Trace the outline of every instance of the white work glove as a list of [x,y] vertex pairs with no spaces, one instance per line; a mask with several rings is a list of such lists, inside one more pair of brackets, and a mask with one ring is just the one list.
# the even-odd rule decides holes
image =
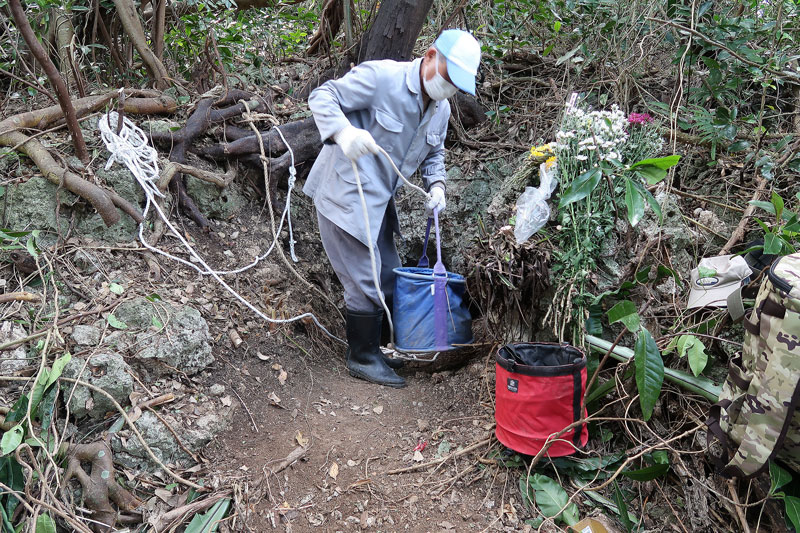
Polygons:
[[344,153],[350,160],[355,161],[364,155],[370,153],[378,154],[378,145],[372,136],[368,131],[348,125],[333,136],[334,141],[340,146]]
[[444,211],[446,206],[445,195],[445,188],[439,183],[432,185],[429,191],[431,197],[428,201],[427,206],[427,216],[432,216],[434,209],[438,209],[439,215]]

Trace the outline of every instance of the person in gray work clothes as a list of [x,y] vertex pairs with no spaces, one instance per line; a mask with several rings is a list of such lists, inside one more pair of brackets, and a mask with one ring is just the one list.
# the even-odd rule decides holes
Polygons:
[[400,233],[394,197],[402,182],[378,147],[383,148],[403,175],[408,179],[418,168],[429,196],[427,209],[445,209],[445,139],[450,111],[447,99],[460,90],[475,95],[475,79],[480,59],[480,45],[471,34],[460,30],[445,30],[422,57],[410,62],[384,60],[363,62],[340,79],[326,82],[312,92],[308,101],[324,145],[311,170],[303,190],[315,203],[323,247],[343,287],[347,314],[347,367],[351,375],[376,383],[393,387],[403,387],[406,381],[394,372],[402,362],[384,357],[380,349],[383,304],[373,282],[372,267],[363,213],[351,161],[356,162],[365,198],[377,271],[384,299],[391,302],[394,283],[393,268],[401,266],[393,236]]

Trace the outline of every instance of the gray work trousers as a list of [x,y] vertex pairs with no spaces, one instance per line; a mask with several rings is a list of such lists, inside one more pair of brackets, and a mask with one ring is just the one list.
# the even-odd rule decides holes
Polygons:
[[[344,288],[344,298],[347,309],[359,312],[374,312],[383,309],[374,285],[369,248],[365,245],[322,215],[317,213],[320,234],[323,246],[332,266]],[[392,298],[394,287],[394,268],[401,266],[392,231],[388,226],[385,216],[374,249],[377,271],[382,292],[387,300]]]

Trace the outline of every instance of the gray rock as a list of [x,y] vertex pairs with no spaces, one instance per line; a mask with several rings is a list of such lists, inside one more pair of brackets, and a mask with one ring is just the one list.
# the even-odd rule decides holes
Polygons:
[[198,179],[191,176],[186,176],[186,188],[189,195],[195,202],[198,207],[203,214],[209,217],[221,219],[227,219],[241,209],[248,202],[239,190],[237,184],[232,184],[225,188],[221,189],[215,185]]
[[94,252],[80,247],[73,255],[73,263],[85,274],[93,274],[99,270],[100,261]]
[[[219,434],[229,428],[232,409],[228,408],[216,413],[208,413],[197,418],[192,426],[187,427],[185,423],[186,418],[180,414],[160,413],[162,417],[180,437],[183,444],[193,452],[199,451]],[[147,411],[135,422],[136,426],[155,455],[166,464],[188,465],[192,461],[189,455],[183,450],[167,427],[151,411]],[[135,435],[129,433],[124,440],[116,435],[112,440],[112,447],[116,461],[126,467],[150,470],[157,466]]]
[[[130,367],[119,353],[108,352],[92,355],[84,370],[85,359],[75,356],[66,366],[63,373],[65,377],[76,378],[89,383],[103,390],[112,396],[116,401],[122,405],[126,404],[129,396],[133,389],[133,379],[130,373]],[[108,411],[116,411],[114,404],[104,395],[79,385],[75,389],[70,404],[70,408],[73,414],[79,418],[86,416],[94,418],[102,418]]]
[[136,336],[136,343],[140,350],[136,354],[136,361],[151,378],[172,374],[177,369],[189,375],[195,374],[214,362],[214,358],[211,354],[211,337],[208,331],[208,325],[198,310],[191,307],[184,307],[176,311],[170,308],[165,309],[169,316],[165,322],[165,330],[155,334],[151,331],[140,333]]
[[152,323],[153,316],[156,316],[156,311],[152,302],[143,297],[139,297],[125,302],[118,306],[114,313],[115,317],[125,323],[130,329],[141,329],[148,328]]
[[78,345],[87,346],[95,346],[100,342],[101,334],[100,328],[88,325],[77,325],[73,327],[72,338]]
[[[50,230],[58,230],[56,215],[58,205],[56,197],[57,187],[42,176],[36,176],[26,181],[8,185],[6,191],[8,201],[4,203],[6,227],[18,231],[31,229]],[[78,197],[63,189],[57,192],[62,204],[73,205]],[[60,223],[62,231],[68,230],[68,222],[62,219]]]
[[166,119],[157,119],[153,120],[149,120],[143,121],[140,127],[146,133],[171,133],[180,129],[182,127],[178,122]]
[[213,384],[209,389],[209,394],[213,396],[220,396],[225,392],[225,388],[224,385],[220,384]]
[[[19,370],[34,365],[33,360],[28,358],[23,345],[20,345],[12,350],[0,351],[0,374],[8,375]],[[0,324],[0,345],[23,338],[27,336],[25,329],[11,321],[5,321]]]

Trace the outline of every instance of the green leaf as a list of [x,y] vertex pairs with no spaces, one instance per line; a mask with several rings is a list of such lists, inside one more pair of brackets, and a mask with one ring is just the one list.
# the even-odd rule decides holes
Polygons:
[[785,510],[787,516],[791,522],[795,531],[800,531],[800,498],[793,496],[786,496],[784,499]]
[[638,162],[634,164],[629,168],[633,169],[642,166],[651,165],[664,170],[668,169],[676,165],[680,161],[680,156],[676,155],[665,156],[665,157],[645,159]]
[[22,442],[24,434],[24,429],[21,424],[17,424],[8,431],[5,432],[0,440],[0,455],[6,455],[14,451],[19,445]]
[[42,429],[46,430],[49,429],[55,409],[55,402],[59,392],[59,387],[50,387],[45,393],[42,400],[37,408],[38,416],[42,422]]
[[151,318],[151,322],[154,327],[158,330],[162,330],[163,326],[162,322],[154,315],[152,315]]
[[585,325],[587,333],[597,336],[602,335],[602,317],[603,313],[601,304],[590,304],[588,310],[589,315],[586,321]]
[[47,514],[42,514],[38,516],[36,524],[35,533],[56,533],[56,528],[55,523],[51,517]]
[[752,200],[748,203],[765,210],[769,213],[775,215],[775,207],[772,203],[764,201],[756,200]]
[[667,170],[662,169],[652,165],[647,165],[636,168],[636,173],[640,175],[649,185],[655,185],[664,179],[667,175]]
[[195,514],[191,521],[186,528],[185,533],[211,533],[217,530],[219,522],[224,518],[227,513],[231,503],[230,498],[223,498],[217,502],[206,512],[202,514]]
[[50,369],[46,368],[43,369],[30,394],[30,412],[34,414],[47,388],[47,384],[49,381]]
[[128,328],[127,324],[116,318],[113,313],[109,314],[107,319],[110,326],[116,329],[120,329],[120,330]]
[[629,300],[623,300],[614,305],[607,313],[610,325],[621,321],[625,327],[632,332],[639,331],[641,322],[634,303]]
[[65,367],[70,361],[72,357],[70,353],[66,353],[66,354],[59,358],[54,362],[47,382],[45,388],[49,387],[56,382],[61,375]]
[[781,196],[773,190],[771,200],[772,205],[775,207],[775,213],[776,217],[780,222],[784,207],[784,202]]
[[649,420],[656,402],[660,394],[664,376],[664,364],[658,346],[648,330],[643,328],[639,333],[634,347],[634,358],[636,370],[636,383],[640,398],[640,403],[644,421]]
[[774,494],[779,489],[791,481],[793,477],[786,470],[782,468],[774,461],[769,461],[769,470],[771,483],[770,492],[769,490],[770,495]]
[[111,282],[109,286],[109,291],[120,296],[125,290],[123,286],[114,282]]
[[625,202],[627,210],[627,214],[628,220],[632,227],[635,227],[644,215],[644,200],[638,190],[633,185],[631,180],[625,177]]
[[780,254],[783,247],[783,243],[779,236],[773,233],[765,233],[764,238],[764,247],[763,249],[765,254]]
[[[527,486],[534,488],[535,501],[536,505],[544,516],[551,518],[557,517],[562,508],[567,505],[569,498],[566,492],[556,481],[549,477],[541,474],[534,474],[528,478]],[[570,503],[560,516],[568,525],[572,525],[578,522],[578,509],[576,504]]]
[[657,464],[669,464],[669,458],[666,450],[657,450],[652,453],[653,460]]
[[656,464],[650,466],[635,470],[622,471],[620,474],[637,481],[648,481],[661,476],[669,470],[669,464]]
[[614,481],[614,496],[618,511],[618,515],[626,531],[629,533],[631,532],[634,524],[631,521],[628,512],[624,497],[616,481]]
[[561,198],[559,204],[559,209],[586,197],[592,192],[599,182],[602,176],[602,173],[599,167],[595,167],[577,177],[567,188]]
[[695,376],[699,376],[706,366],[708,361],[708,356],[705,351],[705,347],[700,339],[693,335],[683,335],[678,338],[677,346],[680,357],[688,356],[689,364],[691,369]]
[[657,201],[649,191],[639,182],[633,181],[634,187],[638,190],[642,197],[646,200],[648,204],[659,219],[660,223],[662,220],[662,215],[661,208]]
[[740,140],[735,142],[728,146],[727,151],[730,153],[734,153],[743,151],[748,149],[752,144],[748,141],[744,140]]

